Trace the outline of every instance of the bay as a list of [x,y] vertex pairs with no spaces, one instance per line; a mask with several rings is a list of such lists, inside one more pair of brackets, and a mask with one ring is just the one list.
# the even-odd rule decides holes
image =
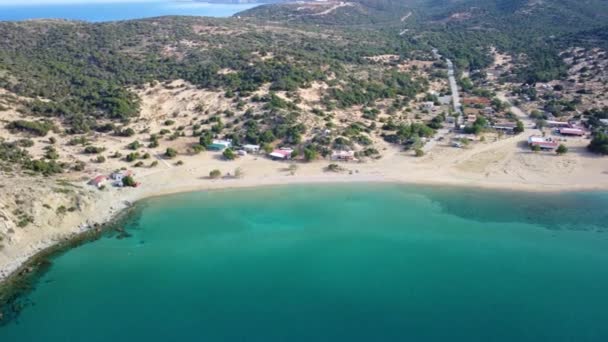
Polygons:
[[111,235],[56,257],[50,270],[39,278],[32,291],[20,301],[26,305],[18,317],[0,328],[0,341],[165,341],[169,339],[215,341],[608,341],[608,326],[604,323],[608,313],[608,254],[608,193],[542,194],[380,184],[337,185],[303,185],[190,193],[156,198],[140,202],[124,227],[132,236],[123,240]]

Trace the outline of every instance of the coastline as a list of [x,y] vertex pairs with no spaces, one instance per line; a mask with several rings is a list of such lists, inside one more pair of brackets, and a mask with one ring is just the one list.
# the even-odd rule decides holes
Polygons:
[[[439,180],[425,179],[407,179],[380,174],[356,174],[330,173],[326,172],[314,175],[308,174],[271,177],[264,178],[220,179],[196,183],[196,179],[184,180],[158,188],[146,189],[145,187],[137,189],[127,189],[120,194],[111,193],[97,201],[93,209],[96,215],[90,216],[84,214],[80,216],[80,223],[70,229],[59,239],[41,241],[32,245],[18,257],[13,259],[9,263],[0,265],[0,285],[11,282],[12,280],[30,272],[28,268],[39,262],[40,257],[47,257],[70,248],[94,232],[100,232],[111,228],[124,217],[140,201],[151,198],[183,193],[201,191],[217,191],[231,189],[248,189],[261,187],[316,184],[326,184],[373,183],[470,189],[493,191],[546,193],[577,192],[608,191],[608,184],[600,184],[596,186],[583,186],[575,184],[566,185],[562,184],[514,184],[490,182],[471,182],[464,179]],[[107,205],[117,198],[121,198],[119,207]]]

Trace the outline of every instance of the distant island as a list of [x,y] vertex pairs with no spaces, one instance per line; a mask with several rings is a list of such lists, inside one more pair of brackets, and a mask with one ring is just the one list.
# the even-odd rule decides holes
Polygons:
[[134,202],[150,196],[199,189],[318,182],[401,182],[540,191],[608,189],[608,25],[608,4],[604,1],[426,1],[359,0],[285,3],[255,7],[229,18],[164,17],[102,23],[67,21],[0,22],[0,145],[0,276],[5,279],[36,253],[67,238],[96,229]]

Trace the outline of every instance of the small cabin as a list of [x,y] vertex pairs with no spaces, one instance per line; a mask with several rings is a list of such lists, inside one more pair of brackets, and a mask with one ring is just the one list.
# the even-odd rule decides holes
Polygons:
[[247,145],[243,145],[242,149],[248,153],[259,153],[260,149],[260,147],[259,145],[245,144]]
[[100,188],[103,186],[104,186],[108,179],[106,176],[100,175],[99,175],[89,181],[89,184],[94,186],[98,188]]
[[221,140],[217,139],[212,141],[212,143],[207,146],[207,149],[213,151],[223,151],[223,150],[231,147],[233,143],[229,140]]
[[274,160],[287,160],[291,159],[291,156],[293,152],[293,149],[289,148],[281,148],[275,150],[268,155]]
[[352,151],[334,151],[332,154],[331,159],[337,161],[352,161],[356,160],[355,156],[355,152],[351,150]]

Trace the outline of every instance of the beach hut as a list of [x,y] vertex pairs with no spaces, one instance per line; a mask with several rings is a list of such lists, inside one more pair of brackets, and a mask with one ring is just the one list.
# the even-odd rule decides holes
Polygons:
[[528,143],[531,147],[535,146],[539,146],[541,150],[555,150],[558,146],[558,142],[555,141],[551,138],[547,138],[540,136],[533,135],[528,138]]
[[334,151],[332,154],[331,159],[337,161],[352,161],[356,160],[355,156],[355,152],[351,150],[352,151]]
[[291,159],[291,154],[292,156],[293,149],[289,148],[281,148],[275,150],[268,155],[274,160],[287,160]]
[[106,176],[100,175],[99,175],[89,181],[89,184],[94,186],[98,188],[100,188],[103,186],[104,186],[108,179]]
[[125,177],[129,176],[133,176],[133,172],[130,170],[121,170],[113,172],[110,176],[110,178],[115,181],[122,181]]
[[207,147],[208,150],[217,151],[222,151],[227,148],[229,148],[232,146],[232,142],[229,140],[223,140],[215,139]]
[[492,126],[495,130],[500,131],[502,131],[510,134],[513,133],[514,133],[515,129],[517,126],[517,124],[512,122],[498,122]]
[[570,127],[570,123],[568,122],[562,121],[546,120],[545,122],[547,127],[566,128]]
[[434,102],[428,101],[427,102],[423,102],[421,107],[422,107],[423,110],[434,110]]
[[581,129],[575,128],[561,128],[557,130],[559,131],[558,132],[563,135],[578,136],[582,136],[586,133]]
[[247,145],[243,145],[243,150],[249,153],[259,153],[260,149],[260,147],[259,145],[245,144]]

